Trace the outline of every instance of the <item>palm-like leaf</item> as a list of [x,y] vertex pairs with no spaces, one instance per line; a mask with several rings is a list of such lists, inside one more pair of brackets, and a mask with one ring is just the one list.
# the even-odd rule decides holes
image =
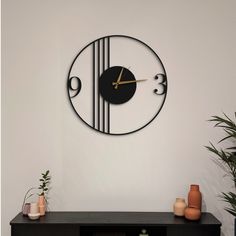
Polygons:
[[[234,183],[235,189],[236,187],[236,146],[229,147],[224,150],[222,149],[217,149],[211,142],[210,145],[205,147],[211,152],[215,154],[217,158],[217,161],[220,162],[221,166],[223,165],[224,170],[226,170],[231,176]],[[219,143],[220,143],[226,140],[231,139],[235,141],[236,143],[236,123],[231,119],[224,113],[224,117],[214,116],[208,121],[215,122],[215,127],[222,128],[226,134],[227,135],[218,142]],[[231,214],[236,217],[236,194],[232,192],[228,192],[230,193],[222,193],[221,198],[230,205],[229,206],[224,209]],[[235,119],[236,117],[236,111],[235,113]]]
[[235,216],[236,218],[236,194],[232,192],[228,192],[230,193],[225,194],[227,193],[222,193],[222,197],[223,201],[224,201],[230,204],[231,208],[227,207],[224,209],[227,211],[231,214]]

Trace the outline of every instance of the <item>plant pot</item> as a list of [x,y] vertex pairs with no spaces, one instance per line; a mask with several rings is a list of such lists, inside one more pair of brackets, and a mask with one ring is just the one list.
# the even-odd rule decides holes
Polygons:
[[46,212],[46,210],[45,205],[41,205],[40,207],[39,205],[39,210],[40,216],[44,216]]
[[46,211],[46,203],[44,195],[40,195],[38,199],[38,204],[40,216],[44,216]]
[[40,195],[38,198],[38,204],[41,205],[45,205],[45,199],[44,195]]

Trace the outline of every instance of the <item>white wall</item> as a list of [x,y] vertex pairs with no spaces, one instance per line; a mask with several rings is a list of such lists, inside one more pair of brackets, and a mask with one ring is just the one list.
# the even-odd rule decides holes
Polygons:
[[[213,213],[223,224],[222,228],[225,236],[231,236],[233,231],[233,218],[223,210],[225,204],[216,196],[222,191],[229,191],[232,183],[214,163],[204,147],[210,140],[215,142],[223,135],[220,131],[212,128],[212,124],[205,121],[212,115],[221,115],[222,110],[232,117],[235,110],[236,72],[235,68],[236,54],[236,14],[236,0],[202,0],[198,1],[188,0],[169,1],[155,0],[144,1],[130,0],[103,0],[97,1],[83,0],[2,0],[2,9],[2,127],[2,236],[10,236],[9,221],[20,211],[24,193],[29,187],[38,185],[38,179],[42,170],[50,169],[52,176],[52,189],[50,193],[50,210],[139,211],[172,211],[172,205],[176,197],[186,197],[191,183],[199,183],[204,199],[204,210]],[[69,103],[65,86],[69,67],[75,55],[88,43],[97,38],[111,34],[123,34],[133,36],[145,42],[155,50],[161,58],[167,71],[169,87],[166,103],[158,117],[148,127],[134,134],[117,137],[102,135],[88,128],[76,117]]]

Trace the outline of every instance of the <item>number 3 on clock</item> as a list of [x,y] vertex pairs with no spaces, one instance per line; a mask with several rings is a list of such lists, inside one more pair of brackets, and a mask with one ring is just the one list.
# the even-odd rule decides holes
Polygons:
[[157,80],[158,80],[159,84],[158,82],[159,87],[153,90],[155,94],[160,95],[164,95],[167,91],[167,86],[166,82],[167,84],[166,76],[163,74],[157,74],[154,79]]

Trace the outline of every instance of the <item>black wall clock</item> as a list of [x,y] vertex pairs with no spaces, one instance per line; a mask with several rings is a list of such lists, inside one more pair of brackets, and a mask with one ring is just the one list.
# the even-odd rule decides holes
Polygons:
[[77,116],[86,124],[95,130],[105,134],[116,135],[122,135],[132,133],[142,129],[152,122],[157,116],[163,107],[167,93],[167,78],[165,69],[163,63],[153,49],[143,42],[135,38],[122,35],[112,35],[97,39],[86,46],[77,54],[70,67],[68,75],[67,86],[68,94],[70,102]]

